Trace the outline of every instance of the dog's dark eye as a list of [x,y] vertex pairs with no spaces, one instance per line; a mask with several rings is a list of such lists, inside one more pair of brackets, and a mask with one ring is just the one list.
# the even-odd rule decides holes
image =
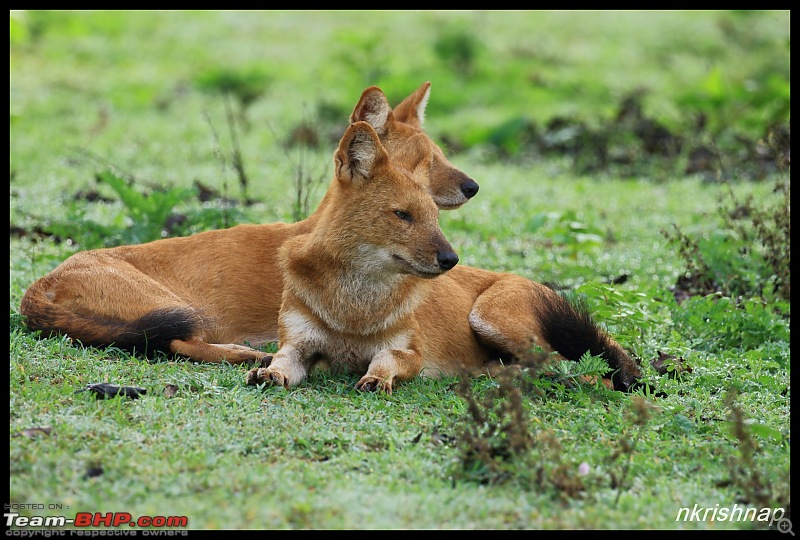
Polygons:
[[400,210],[395,210],[394,213],[397,217],[403,220],[408,222],[412,222],[412,216],[407,212]]

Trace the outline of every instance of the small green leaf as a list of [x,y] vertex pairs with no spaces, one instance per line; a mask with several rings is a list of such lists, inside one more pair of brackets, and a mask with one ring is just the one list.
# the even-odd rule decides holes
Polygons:
[[756,435],[760,437],[768,439],[772,439],[779,442],[783,440],[783,435],[780,430],[763,424],[752,424],[748,426],[748,427],[751,432]]

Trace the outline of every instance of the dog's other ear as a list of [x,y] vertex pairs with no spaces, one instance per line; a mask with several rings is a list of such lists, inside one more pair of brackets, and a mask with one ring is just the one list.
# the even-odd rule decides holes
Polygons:
[[384,93],[378,86],[371,86],[365,89],[359,101],[351,114],[350,121],[351,124],[361,121],[368,122],[375,130],[378,135],[384,135],[387,128],[387,124],[392,118],[392,110]]
[[385,166],[388,161],[388,155],[372,126],[368,122],[360,121],[350,125],[343,136],[334,157],[337,180],[344,183],[362,184],[369,181],[378,167]]
[[393,109],[395,120],[412,126],[416,128],[421,129],[424,119],[424,115],[430,94],[430,87],[431,83],[429,81],[424,83],[414,92]]

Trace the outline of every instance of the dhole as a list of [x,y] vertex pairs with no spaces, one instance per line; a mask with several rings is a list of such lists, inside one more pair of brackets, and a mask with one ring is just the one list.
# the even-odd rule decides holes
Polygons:
[[335,173],[313,231],[287,240],[278,250],[279,265],[284,274],[283,298],[279,318],[279,349],[268,366],[252,368],[245,377],[248,384],[268,383],[288,387],[301,382],[315,363],[322,360],[364,375],[356,384],[358,389],[391,391],[395,382],[411,379],[419,374],[437,376],[490,365],[498,356],[509,358],[533,343],[577,361],[583,353],[602,354],[616,371],[614,388],[625,389],[641,374],[636,363],[585,315],[548,287],[518,276],[456,265],[458,258],[438,225],[438,209],[427,192],[403,170],[393,165],[373,128],[366,122],[355,122],[347,129],[334,156]]
[[[279,247],[288,239],[314,230],[328,206],[341,203],[325,197],[312,217],[294,224],[239,225],[228,229],[203,232],[189,237],[158,240],[150,243],[78,252],[27,288],[19,309],[29,328],[50,333],[64,333],[86,345],[113,345],[142,352],[163,350],[206,362],[259,362],[269,355],[252,348],[278,339],[278,317],[284,281],[275,261]],[[442,152],[420,127],[431,89],[428,81],[392,110],[379,87],[366,88],[352,113],[351,122],[367,121],[376,131],[394,162],[413,173],[441,208],[458,208],[477,192],[478,184],[447,161]]]

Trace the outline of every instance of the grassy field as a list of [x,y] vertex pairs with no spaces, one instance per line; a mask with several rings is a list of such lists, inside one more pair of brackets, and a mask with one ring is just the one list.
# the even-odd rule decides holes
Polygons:
[[[782,209],[776,183],[789,180],[788,168],[750,170],[739,157],[775,123],[788,123],[789,12],[205,12],[96,12],[12,12],[10,60],[10,495],[11,510],[29,517],[121,512],[136,516],[186,516],[189,529],[576,529],[741,529],[773,527],[790,500],[790,302],[765,284],[762,263],[770,249],[743,251],[745,221],[731,222],[720,209]],[[433,83],[424,126],[454,163],[481,184],[474,201],[441,215],[442,228],[464,264],[517,273],[541,282],[556,283],[582,296],[603,325],[642,363],[648,388],[629,395],[574,381],[601,368],[595,358],[559,367],[555,374],[514,378],[420,379],[399,385],[391,396],[356,392],[357,375],[317,372],[293,390],[246,387],[244,367],[201,365],[164,355],[151,361],[118,350],[84,349],[65,338],[41,338],[25,329],[18,307],[25,289],[76,250],[155,239],[163,234],[185,234],[247,222],[291,221],[313,210],[332,174],[332,151],[363,88],[377,83],[394,105],[428,79]],[[547,153],[524,137],[535,127],[544,140],[553,135],[547,123],[562,117],[600,129],[611,124],[625,96],[640,90],[644,114],[685,139],[684,150],[668,159],[638,152],[636,161],[587,169],[575,153]],[[696,241],[705,261],[723,276],[715,291],[678,302],[671,289],[690,263],[667,233],[675,227]],[[734,508],[770,509],[767,520],[679,519],[681,508]],[[719,146],[723,170],[687,175],[691,144]],[[79,389],[100,381],[146,388],[142,398],[98,400]],[[506,451],[509,432],[523,433],[529,443],[506,459],[474,460],[476,438]],[[470,416],[469,400],[480,400],[490,421],[481,425]],[[667,374],[650,364],[662,353],[677,358]],[[505,408],[519,392],[521,420],[512,420]],[[99,179],[106,170],[129,182],[124,188]],[[299,128],[310,126],[315,137],[297,145]],[[296,205],[299,181],[309,206]],[[609,138],[612,157],[621,139]]]

